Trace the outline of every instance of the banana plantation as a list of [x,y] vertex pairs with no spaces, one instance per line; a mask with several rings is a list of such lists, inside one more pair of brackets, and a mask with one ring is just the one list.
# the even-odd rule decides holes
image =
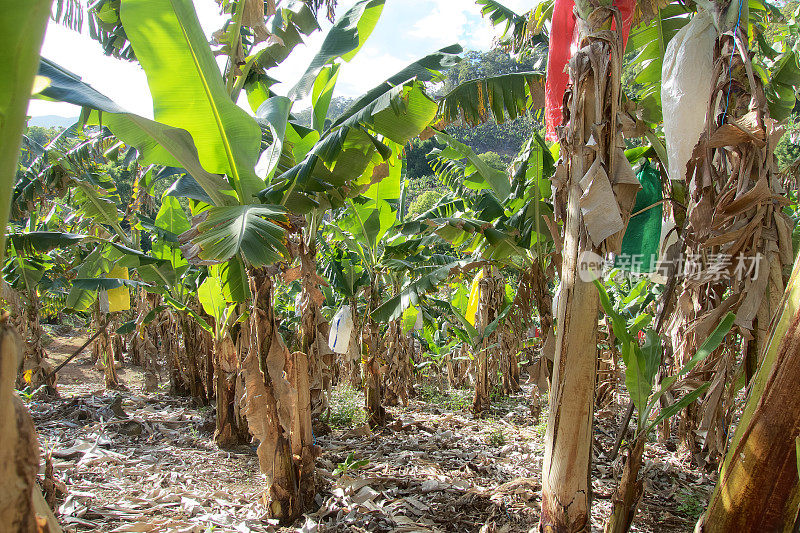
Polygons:
[[[29,0],[3,1],[0,17],[0,203],[2,278],[0,330],[0,530],[10,532],[273,532],[800,532],[800,199],[800,6],[793,0],[467,0]],[[445,30],[424,35],[408,16],[467,21],[464,33],[492,32],[491,57],[506,67],[495,71],[465,42],[440,47]],[[43,47],[53,32],[103,55],[103,68],[89,60],[63,65]],[[114,74],[117,64],[146,79],[153,112],[141,114],[122,104],[133,80]],[[76,110],[68,126],[38,127],[33,110],[58,105]],[[402,66],[367,82],[393,62],[368,47],[395,32]],[[484,154],[478,140],[524,139]],[[103,86],[85,80],[96,70],[108,69]],[[374,66],[353,77],[360,60]]]

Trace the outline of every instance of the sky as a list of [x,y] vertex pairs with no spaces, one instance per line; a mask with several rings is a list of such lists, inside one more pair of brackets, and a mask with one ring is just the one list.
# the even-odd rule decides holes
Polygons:
[[[351,62],[344,65],[340,71],[335,96],[353,97],[380,83],[416,59],[445,46],[458,43],[466,49],[489,50],[494,37],[501,29],[493,29],[488,19],[481,19],[480,8],[471,0],[386,0],[382,16],[366,44]],[[99,44],[89,38],[86,23],[82,35],[51,21],[48,26],[41,54],[70,71],[129,111],[152,118],[152,103],[145,74],[139,65],[103,55]],[[286,93],[304,71],[319,48],[330,24],[322,20],[323,31],[308,36],[305,45],[299,45],[283,64],[270,71],[270,75],[283,83],[274,90]],[[193,0],[200,22],[207,36],[222,26],[224,21],[214,0]],[[66,117],[78,117],[79,108],[69,104],[43,101],[32,99],[27,112],[32,116],[55,115]],[[522,13],[536,3],[531,0],[505,0],[503,5]],[[345,12],[356,0],[340,0],[336,16]],[[298,102],[297,108],[309,107],[307,102]]]

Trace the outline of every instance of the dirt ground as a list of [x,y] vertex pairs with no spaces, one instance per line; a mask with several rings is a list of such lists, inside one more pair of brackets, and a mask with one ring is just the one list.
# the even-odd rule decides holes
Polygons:
[[[130,392],[104,391],[102,371],[95,369],[88,350],[61,370],[58,383],[61,399],[30,399],[26,401],[36,422],[43,451],[51,455],[57,490],[55,506],[59,520],[67,531],[158,532],[276,531],[525,532],[537,530],[541,490],[540,483],[546,415],[537,408],[546,400],[532,398],[530,385],[514,397],[497,399],[489,416],[476,420],[467,410],[469,391],[442,391],[431,385],[419,386],[417,398],[407,407],[389,408],[392,418],[387,428],[371,433],[351,411],[359,400],[355,392],[334,391],[331,412],[332,434],[315,438],[324,453],[317,461],[318,494],[314,509],[291,528],[281,528],[267,520],[260,499],[264,481],[259,471],[254,445],[220,451],[213,442],[213,413],[210,407],[196,405],[189,399],[141,393],[142,369],[125,365],[118,374]],[[645,495],[632,530],[646,532],[689,532],[705,506],[714,478],[689,468],[687,456],[653,443],[645,452]],[[623,460],[606,461],[623,407],[601,412],[596,425],[593,488],[592,531],[599,531],[610,510],[610,500]],[[56,365],[79,346],[86,337],[76,336],[56,338],[47,351]]]

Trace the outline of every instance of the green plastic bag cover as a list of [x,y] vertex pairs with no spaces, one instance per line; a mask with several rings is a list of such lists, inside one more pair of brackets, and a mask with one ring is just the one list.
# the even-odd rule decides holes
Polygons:
[[[620,254],[615,259],[615,266],[623,270],[639,273],[651,273],[657,265],[662,225],[663,205],[659,204],[631,218],[629,222],[624,236]],[[645,161],[638,173],[637,177],[642,187],[636,196],[633,214],[662,200],[662,192],[660,176],[658,170]]]

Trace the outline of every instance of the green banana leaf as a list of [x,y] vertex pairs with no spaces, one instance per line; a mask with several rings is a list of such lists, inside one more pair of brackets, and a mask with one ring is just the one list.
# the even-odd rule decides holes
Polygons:
[[45,253],[56,248],[61,248],[78,244],[90,237],[87,235],[75,234],[67,232],[47,231],[33,231],[26,233],[20,233],[7,235],[7,236],[17,253],[31,254],[38,253]]
[[97,111],[90,115],[90,122],[99,124],[101,120],[121,140],[139,151],[142,165],[158,164],[186,169],[203,189],[215,205],[231,205],[237,202],[229,183],[219,176],[206,171],[200,163],[196,146],[190,134],[184,129],[171,127],[127,112],[110,99],[83,82],[77,77],[48,60],[42,59],[39,66],[39,75],[48,80],[48,86],[35,97],[55,101],[62,101]]
[[187,130],[194,140],[201,166],[210,172],[227,175],[242,204],[255,202],[254,195],[263,188],[263,183],[255,174],[255,166],[259,153],[261,134],[257,122],[233,102],[226,88],[213,54],[200,25],[192,3],[188,0],[126,0],[121,7],[120,16],[127,35],[146,74],[153,99],[155,120],[167,125]]
[[288,257],[284,227],[287,225],[285,210],[277,206],[254,204],[234,206],[212,207],[203,212],[201,221],[179,237],[184,255],[190,264],[213,264],[226,261],[239,254],[252,266],[264,266],[275,263]]
[[288,94],[290,98],[296,101],[304,98],[312,91],[314,83],[322,69],[339,57],[348,62],[356,55],[371,34],[382,12],[386,0],[359,0],[340,18],[336,22],[326,36],[319,51],[312,60],[308,68]]
[[[155,226],[163,231],[176,236],[189,230],[191,226],[190,222],[178,199],[170,196],[164,196],[155,220]],[[159,238],[152,246],[152,252],[155,257],[170,261],[173,269],[177,270],[188,266],[188,262],[183,257],[176,243],[167,242],[166,240]]]
[[25,127],[27,107],[34,83],[34,78],[51,2],[46,0],[31,0],[27,2],[5,2],[0,20],[0,70],[0,120],[0,260],[5,249],[4,243],[5,229],[9,214],[11,195],[14,188],[14,179],[17,173],[22,134]]
[[501,124],[508,120],[513,120],[533,109],[541,109],[544,105],[544,89],[545,75],[540,72],[520,72],[476,79],[465,82],[451,90],[439,103],[439,113],[448,123],[463,118],[466,122],[473,126],[494,118],[497,123]]

